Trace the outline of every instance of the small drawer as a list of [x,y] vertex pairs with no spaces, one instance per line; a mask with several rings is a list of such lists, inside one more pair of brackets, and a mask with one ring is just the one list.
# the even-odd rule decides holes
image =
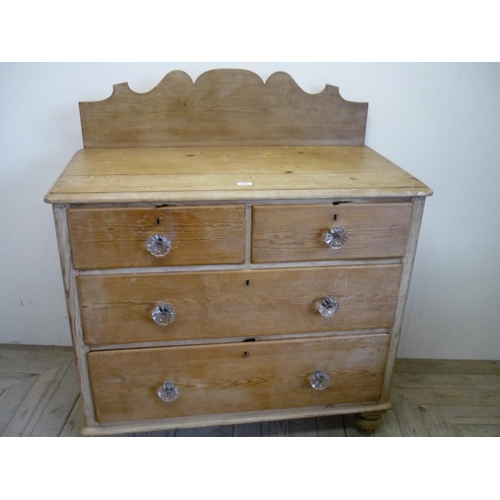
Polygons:
[[[342,203],[338,204],[303,205],[267,205],[253,207],[252,242],[252,262],[259,263],[305,261],[370,258],[390,258],[404,256],[406,249],[412,211],[412,203]],[[329,238],[330,244],[326,241],[329,233]]]
[[244,221],[244,205],[229,205],[225,206],[164,207],[160,208],[132,208],[128,207],[99,209],[89,208],[74,208],[68,210],[69,227],[72,246],[74,266],[78,269],[92,269],[219,264],[238,264],[244,261],[245,226]]
[[264,335],[320,332],[374,328],[390,328],[394,320],[401,275],[401,265],[348,266],[190,273],[78,276],[77,281],[80,299],[85,341],[88,345],[217,338],[254,337]]
[[[331,338],[301,339],[247,343],[90,352],[87,357],[97,422],[102,424],[114,422],[255,411],[368,402],[376,402],[380,397],[389,343],[389,334]],[[315,383],[316,389],[312,387],[313,372],[320,372]],[[160,400],[159,390],[163,398],[171,401]]]

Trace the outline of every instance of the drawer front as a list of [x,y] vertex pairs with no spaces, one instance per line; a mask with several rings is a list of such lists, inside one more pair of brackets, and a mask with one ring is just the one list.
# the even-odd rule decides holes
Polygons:
[[[256,263],[369,258],[383,258],[400,257],[405,254],[411,219],[412,203],[343,203],[337,205],[331,204],[309,205],[272,205],[254,206],[253,211],[252,250],[252,261]],[[343,228],[348,236],[344,246],[334,249],[325,242],[325,235],[334,227]]]
[[[138,342],[268,335],[370,328],[389,328],[393,324],[402,269],[400,265],[321,267],[268,270],[157,274],[78,276],[77,281],[81,300],[85,340],[89,345]],[[173,321],[165,326],[153,322],[152,313],[155,307],[164,304],[168,305],[175,313]],[[339,310],[331,317],[323,317],[319,312],[320,300],[326,296],[338,300]]]
[[[229,206],[141,208],[118,208],[100,209],[76,208],[68,210],[68,215],[74,265],[78,269],[93,269],[116,268],[216,264],[236,264],[244,262],[244,205],[227,205]],[[154,256],[147,248],[148,238],[159,234],[164,235],[170,242],[170,249],[166,255]]]
[[[378,335],[213,345],[89,352],[88,359],[97,422],[102,423],[265,410],[360,402],[374,402],[379,399],[383,380],[390,335]],[[179,392],[175,401],[165,402],[158,397],[158,390],[167,381],[172,381]],[[313,389],[310,382],[312,374],[319,369],[330,376],[330,385],[322,390]]]

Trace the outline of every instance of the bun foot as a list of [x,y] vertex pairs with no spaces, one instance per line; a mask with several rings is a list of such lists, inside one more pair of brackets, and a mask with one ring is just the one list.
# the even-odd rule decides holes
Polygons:
[[357,414],[355,415],[354,420],[357,427],[362,430],[367,432],[376,430],[382,422],[382,417],[386,411],[375,411],[373,412],[369,412]]

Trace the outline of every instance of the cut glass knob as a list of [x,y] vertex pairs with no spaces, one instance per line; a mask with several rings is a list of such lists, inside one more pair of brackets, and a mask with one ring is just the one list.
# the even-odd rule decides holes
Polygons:
[[162,385],[158,391],[158,396],[162,401],[167,402],[171,402],[175,400],[179,397],[179,391],[174,382],[172,381],[167,381]]
[[166,255],[170,251],[171,247],[171,242],[169,238],[162,234],[156,234],[149,237],[146,243],[147,249],[152,255],[156,257],[160,257]]
[[175,313],[173,309],[167,304],[159,304],[152,310],[152,320],[159,325],[165,326],[171,323],[175,318]]
[[325,238],[325,243],[333,249],[338,249],[343,247],[347,243],[348,237],[348,233],[344,228],[340,227],[333,227],[326,233]]
[[326,373],[322,371],[316,371],[312,374],[310,383],[312,387],[317,390],[322,390],[329,386],[331,381],[330,376]]
[[336,314],[339,309],[339,302],[333,297],[328,296],[324,297],[319,301],[318,310],[321,315],[325,317],[331,317]]

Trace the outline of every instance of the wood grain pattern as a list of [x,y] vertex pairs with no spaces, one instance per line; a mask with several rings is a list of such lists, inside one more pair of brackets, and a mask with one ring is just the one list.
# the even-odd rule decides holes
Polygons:
[[386,368],[386,374],[383,391],[383,399],[387,400],[389,396],[391,380],[399,342],[404,311],[416,252],[425,203],[425,197],[413,198],[413,205],[407,249],[403,261],[403,267],[400,288],[398,297],[396,313],[391,331],[391,342],[388,362]]
[[391,391],[391,399],[396,417],[398,420],[402,436],[409,437],[428,437],[430,434],[422,414],[422,407],[412,399],[404,396],[398,391]]
[[0,437],[13,418],[15,420],[21,416],[17,411],[20,406],[36,381],[38,374],[34,373],[20,373],[16,372],[12,373],[0,371],[0,378],[4,380],[2,390],[0,390]]
[[[305,205],[261,205],[253,207],[252,236],[252,263],[276,262],[331,260],[365,258],[387,258],[404,256],[406,250],[412,210],[412,203],[396,203],[392,204],[380,203],[344,203],[339,205],[329,204]],[[333,250],[324,242],[325,234],[333,227],[343,227],[349,235],[346,245],[342,248]]]
[[82,430],[85,425],[84,411],[83,406],[83,400],[81,396],[79,396],[70,413],[60,434],[61,437],[80,437],[82,433]]
[[68,220],[68,207],[64,205],[54,205],[53,210],[63,281],[68,314],[76,365],[79,376],[81,391],[83,398],[84,408],[86,423],[88,426],[95,424],[94,415],[94,411],[89,382],[86,353],[88,349],[84,342],[81,317],[80,305],[76,281],[75,271],[73,265],[72,252]]
[[234,424],[233,437],[262,437],[262,426],[260,422],[255,423],[251,423],[235,425]]
[[[190,273],[131,275],[79,276],[77,280],[82,303],[82,315],[86,342],[91,345],[149,341],[234,337],[239,336],[255,337],[261,335],[391,327],[394,317],[401,270],[401,265],[373,266],[332,267]],[[151,312],[158,303],[167,303],[175,310],[175,321],[166,326],[159,326],[151,320]],[[340,309],[333,317],[325,318],[317,311],[317,303],[323,296],[333,296],[340,302]]]
[[386,172],[395,175],[402,169],[383,156],[367,146],[320,147],[301,145],[299,146],[267,147],[262,146],[194,147],[111,149],[82,149],[75,154],[66,172],[66,176],[135,175],[139,174],[156,176],[167,173],[171,175],[186,174],[194,175],[213,174],[219,175],[236,174],[243,175],[252,172],[256,174],[283,174],[287,175],[324,174],[331,172],[357,174],[372,172]]
[[439,405],[448,406],[463,406],[468,405],[472,407],[489,407],[500,406],[500,394],[498,390],[492,389],[485,390],[454,388],[437,388],[432,387],[424,389],[412,388],[395,388],[391,393],[391,398],[394,391],[417,405],[428,405],[435,406]]
[[[175,435],[174,430],[204,426],[204,430],[179,431],[179,435],[235,435],[235,425],[277,420],[278,424],[260,426],[260,434],[317,435],[316,416],[383,412],[390,408],[389,388],[425,197],[433,193],[426,185],[364,145],[367,103],[347,103],[331,85],[317,95],[306,94],[286,73],[274,73],[265,84],[255,73],[238,70],[218,70],[205,73],[194,83],[185,72],[172,72],[152,91],[137,95],[125,84],[115,85],[113,95],[102,102],[80,103],[84,150],[78,152],[45,198],[54,211],[68,309],[86,419],[84,435],[110,435],[123,432]],[[17,408],[14,421],[1,423],[9,435],[48,435],[60,428],[70,407],[63,402],[75,397],[71,370],[52,397],[47,396],[56,384],[49,368],[31,387],[27,379],[18,384],[8,362],[0,399],[9,391],[17,405],[19,399],[9,384],[37,391]],[[400,377],[396,410],[415,410],[426,380]],[[333,252],[321,240],[331,226],[344,226],[351,236],[345,249]],[[164,233],[174,244],[167,257],[155,258],[146,251],[147,237]],[[334,374],[334,384],[325,391],[312,391],[307,382],[307,373],[324,368]],[[157,398],[158,386],[173,376],[181,388],[181,399],[168,406]],[[166,328],[155,324],[150,313],[159,303],[168,303],[176,311],[175,321]],[[449,435],[453,427],[433,412],[423,417],[421,429]],[[333,318],[322,318],[317,309],[320,298],[333,295],[340,303],[340,310]],[[431,405],[447,397],[456,404],[457,395],[452,387],[433,387]],[[488,405],[496,404],[496,379],[492,376],[481,391]],[[78,423],[77,405],[63,432],[72,435]],[[346,435],[360,435],[352,429],[350,416],[342,420]],[[240,432],[259,434],[258,424]],[[471,389],[463,389],[459,395],[472,398]],[[469,377],[469,388],[477,384],[477,377]],[[488,423],[490,435],[497,425]]]
[[[380,394],[389,340],[387,335],[371,335],[362,337],[348,337],[199,346],[92,352],[88,355],[97,419],[100,423],[209,414],[338,404],[377,401]],[[160,386],[167,380],[173,380],[179,388],[180,397],[171,404],[163,403],[156,394]],[[332,378],[332,384],[321,392],[310,388],[309,378],[317,368],[328,372]],[[246,350],[248,357],[242,356]]]
[[458,428],[452,425],[442,416],[432,411],[428,411],[425,407],[420,407],[421,414],[424,420],[426,426],[429,432],[429,436],[444,437],[453,437],[462,434]]
[[[297,418],[299,419],[287,420],[281,420],[265,422],[261,424],[263,437],[315,437],[319,435],[319,431],[316,424],[316,419],[312,418]],[[342,417],[336,417],[338,418],[342,421]]]
[[19,437],[32,435],[31,434],[52,398],[58,386],[58,382],[62,379],[71,362],[67,361],[64,363],[60,363],[55,368],[45,371],[39,375],[27,393],[6,427],[1,436]]
[[[427,360],[417,359],[398,359],[394,368],[394,373],[423,374],[427,373],[444,374],[456,374],[454,375],[471,374],[500,375],[500,361],[468,360],[439,360],[439,362],[431,359]],[[462,377],[457,377],[457,385]]]
[[179,429],[212,426],[238,425],[247,423],[268,422],[283,419],[310,418],[319,416],[349,414],[362,410],[372,411],[387,410],[393,407],[389,403],[373,402],[375,403],[349,403],[330,407],[320,406],[311,406],[307,407],[230,413],[231,414],[219,414],[172,418],[157,420],[145,420],[123,423],[106,424],[101,426],[85,427],[82,433],[86,436],[108,436],[125,433],[148,432],[159,430]]
[[[493,400],[491,389],[496,390],[492,376],[500,377],[500,364],[494,361],[397,359],[391,401],[403,396],[407,401],[399,405],[397,412],[389,411],[384,415],[381,426],[371,434],[377,437],[402,437],[401,427],[407,435],[414,435],[411,422],[416,418],[420,433],[424,434],[422,422],[430,436],[494,436],[500,432],[500,400]],[[10,429],[21,429],[33,436],[42,426],[48,436],[79,436],[84,422],[83,400],[80,396],[75,403],[75,395],[78,390],[78,384],[68,370],[62,378],[52,378],[51,399],[43,398],[46,405],[40,414],[39,392],[47,389],[39,385],[37,390],[33,387],[40,373],[72,360],[72,349],[50,346],[0,345],[0,435],[10,422]],[[340,437],[360,435],[348,413],[359,411],[355,405],[342,405],[334,408],[316,407],[196,417],[189,419],[183,417],[166,421],[147,421],[83,429],[85,434],[100,435],[183,436],[174,429],[206,425],[213,426],[209,431],[198,430],[198,435],[227,435],[227,425],[233,426],[233,436],[293,435],[293,430],[313,430],[314,423],[302,421],[296,426],[289,421],[293,418],[315,420],[317,437]],[[35,426],[23,426],[20,422],[37,412],[39,417]],[[438,396],[433,389],[441,374],[444,374],[442,389],[449,391]],[[381,410],[389,408],[377,403],[370,405],[363,405],[363,409]],[[458,405],[449,404],[460,398],[462,402]],[[416,404],[420,413],[412,416]],[[459,395],[450,398],[450,393]],[[66,420],[61,430],[65,415]]]
[[176,437],[233,437],[233,430],[234,426],[230,425],[228,426],[211,426],[196,428],[189,428],[176,430],[175,433]]
[[48,437],[55,435],[64,427],[69,413],[73,407],[74,403],[77,399],[79,394],[77,373],[76,372],[75,363],[72,361],[59,384],[57,385],[57,389],[45,408],[38,421],[31,432],[31,436]]
[[[242,263],[245,258],[245,236],[244,205],[227,205],[229,206],[138,208],[129,208],[125,207],[101,209],[89,208],[76,208],[67,210],[72,244],[74,267],[80,269],[94,269],[136,267]],[[147,239],[154,234],[163,234],[171,240],[172,248],[166,256],[156,257],[150,254],[146,246]]]
[[364,143],[368,104],[345,101],[340,95],[337,87],[327,85],[321,93],[313,95],[305,93],[288,74],[281,72],[275,73],[268,78],[265,84],[259,76],[249,71],[228,69],[219,69],[203,73],[194,84],[189,75],[181,71],[170,72],[152,91],[142,94],[134,93],[126,83],[115,85],[111,97],[100,102],[80,102],[80,111],[84,144],[84,148],[110,148],[161,147],[217,145],[351,145]]
[[[488,407],[480,406],[468,406],[464,405],[458,406],[436,405],[436,406],[425,404],[424,407],[429,413],[431,411],[437,413],[444,419],[452,425],[500,425],[500,406],[495,406]],[[429,365],[429,362],[433,363],[434,367],[438,368],[441,361],[431,360],[412,360],[415,361],[423,361],[423,364]],[[460,377],[456,376],[457,380],[456,387],[460,389]],[[479,361],[476,363],[488,363],[485,361]]]
[[334,416],[322,417],[316,417],[317,437],[345,437],[345,431],[343,419],[341,415],[332,415]]
[[397,421],[396,415],[393,408],[385,413],[382,419],[382,423],[380,427],[374,430],[374,437],[402,437],[402,435],[398,420]]
[[427,186],[367,146],[302,147],[228,147],[82,150],[78,152],[44,199],[48,203],[169,202],[221,200],[237,200],[327,198],[427,196],[433,193]]
[[462,389],[489,390],[496,390],[500,392],[500,375],[496,374],[470,374],[462,372],[459,380],[456,374],[436,373],[394,373],[392,387],[403,388],[424,388],[428,387],[441,388],[448,388],[452,389],[458,386]]

